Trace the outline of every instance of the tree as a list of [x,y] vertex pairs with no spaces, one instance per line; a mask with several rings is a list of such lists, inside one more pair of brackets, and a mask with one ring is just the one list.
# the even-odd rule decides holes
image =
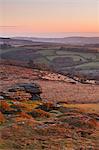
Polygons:
[[35,66],[35,64],[33,60],[29,60],[28,65],[30,68],[34,68]]
[[4,43],[0,45],[0,48],[3,49],[7,49],[12,47],[10,44]]

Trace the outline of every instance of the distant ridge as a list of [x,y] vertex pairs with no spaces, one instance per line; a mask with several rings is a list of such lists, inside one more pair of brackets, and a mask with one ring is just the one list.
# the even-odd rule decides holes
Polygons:
[[32,37],[15,37],[13,38],[18,39],[22,40],[22,39],[26,40],[30,40],[34,42],[47,42],[56,43],[71,44],[81,44],[79,45],[88,44],[99,44],[99,37],[88,37],[76,36],[72,36],[70,37],[56,38],[46,38]]
[[8,38],[2,37],[0,37],[0,44],[7,43],[11,44],[12,45],[26,45],[34,43],[31,41],[33,40],[25,39],[18,39],[12,38],[6,37]]
[[72,36],[70,37],[56,38],[46,38],[32,37],[16,37],[8,38],[0,37],[0,43],[5,41],[14,43],[29,44],[33,44],[33,42],[41,42],[56,43],[71,44],[75,45],[79,44],[77,45],[92,44],[99,44],[99,37],[88,37],[76,36]]

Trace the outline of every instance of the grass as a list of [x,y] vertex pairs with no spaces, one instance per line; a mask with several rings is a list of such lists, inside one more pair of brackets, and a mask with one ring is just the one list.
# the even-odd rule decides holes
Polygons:
[[86,63],[79,65],[78,65],[74,68],[78,69],[76,68],[80,69],[78,68],[82,69],[86,69],[84,70],[89,69],[99,69],[99,62],[89,62],[91,63]]
[[64,107],[71,108],[77,108],[89,113],[99,113],[99,104],[64,104]]
[[73,59],[74,61],[78,61],[83,60],[81,61],[85,61],[87,60],[83,58],[83,57],[71,54],[66,54],[68,55],[61,55],[57,56],[59,55],[54,56],[56,55],[51,56],[47,56],[47,58],[51,61],[56,58],[59,57],[63,57],[64,58],[65,57],[69,57]]
[[[99,111],[98,108],[99,104],[62,104],[63,106],[64,111],[61,111],[61,107],[56,110],[53,108],[53,110],[48,112],[34,107],[40,105],[40,102],[36,101],[35,102],[31,101],[21,101],[19,107],[22,104],[30,110],[26,112],[21,108],[22,112],[17,113],[17,115],[13,113],[13,114],[10,115],[4,114],[6,119],[7,119],[3,126],[0,130],[2,136],[2,140],[0,144],[0,149],[8,150],[10,149],[14,150],[18,149],[31,150],[35,149],[38,150],[45,149],[45,150],[49,149],[54,150],[60,149],[58,150],[65,149],[72,149],[76,150],[77,149],[81,149],[81,147],[88,149],[89,144],[90,145],[94,145],[94,140],[91,138],[93,138],[90,134],[94,133],[95,135],[96,140],[98,138],[97,134],[95,131],[96,127],[94,123],[96,120],[91,115],[90,118],[88,113],[97,113],[97,115]],[[46,106],[51,108],[51,107],[53,103],[46,102]],[[53,115],[52,111],[53,112],[54,112],[56,111],[57,115]],[[43,103],[41,104],[45,106],[45,103],[41,102]],[[95,149],[95,146],[93,146],[93,149]],[[74,107],[76,108],[78,109],[74,109]],[[30,116],[30,112],[31,110],[31,114]],[[96,141],[97,145],[98,141]],[[85,108],[85,111],[81,111],[84,110]]]
[[[92,49],[92,51],[88,52],[90,51],[83,52],[83,48],[85,50],[86,48],[82,46],[81,45],[82,51],[78,50],[80,49],[77,49],[77,51],[73,51],[67,50],[68,48],[75,47],[75,46],[67,45],[64,47],[67,48],[67,49],[60,49],[61,45],[56,46],[54,45],[41,45],[36,47],[32,46],[30,48],[27,46],[14,48],[6,50],[1,52],[1,57],[8,60],[12,60],[21,61],[22,65],[28,65],[29,60],[34,60],[35,63],[41,63],[47,65],[48,67],[52,66],[54,67],[53,69],[61,71],[59,72],[63,72],[63,71],[67,73],[68,70],[72,71],[72,67],[76,68],[75,69],[75,72],[78,71],[82,70],[83,74],[86,73],[86,70],[93,70],[94,74],[95,74],[94,70],[98,70],[99,68],[99,53],[93,52],[93,50],[95,48],[89,47],[89,50]],[[69,62],[68,61],[63,64],[63,66],[58,63],[55,63],[53,60],[58,57],[60,60],[60,58],[69,57],[73,59],[73,63]],[[29,52],[29,49],[34,50]],[[71,64],[69,67],[68,63]],[[75,48],[80,48],[78,47],[76,46],[77,47]],[[88,73],[87,73],[88,75],[90,74]],[[17,65],[17,62],[16,63]]]
[[66,51],[65,50],[63,51],[59,50],[61,51],[57,51],[57,54],[60,55],[68,55],[69,54],[74,55],[78,55],[86,59],[90,58],[95,59],[96,57],[95,53],[88,53],[80,52]]
[[37,51],[38,54],[42,54],[44,56],[50,56],[55,55],[56,51],[53,49],[45,49],[47,50],[43,50]]
[[[49,64],[49,62],[51,63],[55,58],[57,58],[57,57],[69,57],[73,59],[75,63],[75,61],[82,61],[82,62],[86,62],[85,64],[77,65],[75,66],[76,69],[82,69],[83,71],[84,69],[86,70],[86,69],[98,69],[99,68],[99,54],[96,53],[72,52],[72,51],[66,51],[66,50],[50,49],[50,50],[49,49],[46,49],[46,50],[40,50],[40,51],[37,51],[37,53],[39,53],[42,54],[45,57],[45,60],[44,60],[44,58],[43,59],[40,59],[41,62],[45,62],[46,63]],[[86,61],[89,61],[89,58],[91,62],[86,62]],[[48,62],[48,60],[50,61]],[[47,61],[44,61],[47,60]],[[67,69],[67,66],[66,69]],[[37,60],[38,61],[38,60]],[[94,61],[94,62],[93,61]],[[65,68],[64,69],[65,69]]]
[[47,59],[45,58],[47,57],[39,57],[41,58],[35,59],[35,63],[41,63],[48,64],[49,63]]

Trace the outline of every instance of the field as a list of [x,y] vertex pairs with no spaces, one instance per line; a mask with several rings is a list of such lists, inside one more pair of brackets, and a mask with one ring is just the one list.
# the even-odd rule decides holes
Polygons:
[[[23,41],[19,42],[15,40],[14,41],[16,44],[9,48],[0,49],[0,150],[67,150],[99,150],[99,82],[99,46],[89,45],[78,45],[47,43],[40,42],[29,44],[21,44],[21,42],[26,43]],[[83,81],[89,81],[93,81],[92,83]]]
[[24,66],[29,66],[29,62],[32,60],[34,64],[41,64],[45,65],[49,68],[61,73],[68,74],[66,73],[76,74],[82,72],[80,73],[85,74],[88,76],[86,77],[91,76],[90,71],[93,70],[93,72],[92,76],[94,79],[98,78],[97,75],[99,71],[99,55],[98,51],[99,49],[92,46],[75,46],[67,45],[51,44],[46,43],[44,44],[43,44],[20,46],[14,48],[3,50],[1,50],[1,58],[8,61],[11,60],[17,61],[21,61],[21,64],[22,62]]

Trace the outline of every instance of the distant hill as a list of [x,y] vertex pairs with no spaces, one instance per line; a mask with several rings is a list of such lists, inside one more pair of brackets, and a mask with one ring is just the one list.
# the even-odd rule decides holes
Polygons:
[[44,38],[28,37],[18,37],[6,38],[0,37],[0,44],[4,43],[5,42],[6,42],[12,45],[28,45],[32,44],[31,45],[35,42],[43,42],[54,43],[67,44],[78,45],[93,44],[99,44],[99,37],[78,37],[74,36],[76,37],[72,37],[56,38]]
[[29,37],[16,37],[16,39],[25,40],[30,40],[34,42],[44,42],[59,43],[70,44],[77,45],[92,44],[99,44],[99,37],[80,37],[76,36],[78,37],[74,36],[76,37],[71,37],[57,38],[43,38]]
[[25,39],[18,39],[10,38],[6,38],[0,37],[0,44],[7,43],[11,45],[17,45],[15,46],[25,45],[29,45],[33,43],[31,40]]

